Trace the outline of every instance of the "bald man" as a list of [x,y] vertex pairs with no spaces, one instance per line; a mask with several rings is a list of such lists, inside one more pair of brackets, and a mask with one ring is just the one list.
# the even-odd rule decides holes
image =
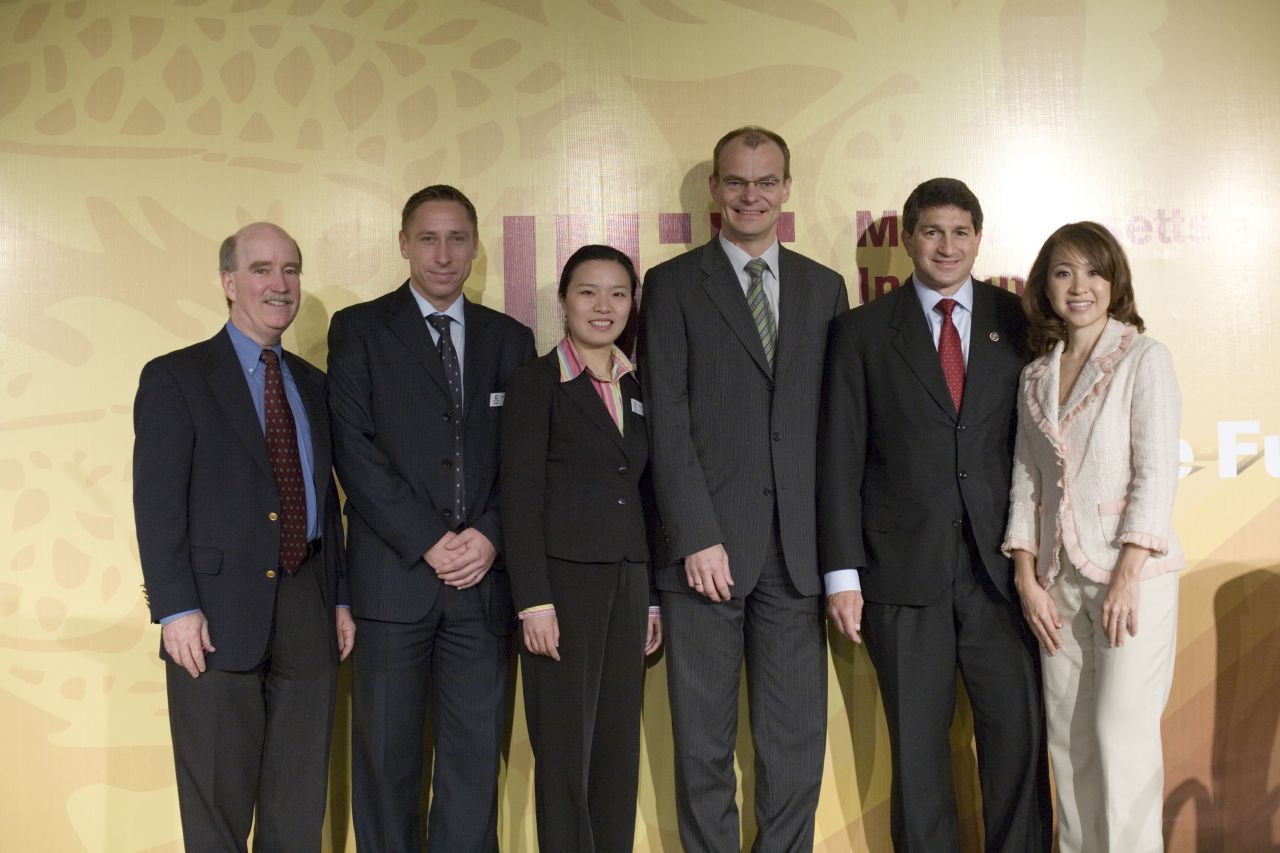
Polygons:
[[221,282],[230,311],[229,321],[213,338],[157,358],[144,366],[135,402],[134,503],[139,551],[152,620],[160,623],[183,834],[186,851],[243,851],[252,825],[255,851],[319,851],[325,806],[337,666],[352,650],[356,628],[346,606],[341,520],[333,478],[324,373],[281,347],[281,336],[295,318],[300,300],[301,253],[295,241],[276,225],[255,222],[223,241],[219,258]]

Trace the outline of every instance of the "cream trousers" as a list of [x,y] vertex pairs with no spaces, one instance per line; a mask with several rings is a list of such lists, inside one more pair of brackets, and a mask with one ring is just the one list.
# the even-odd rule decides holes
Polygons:
[[1178,576],[1174,571],[1141,581],[1137,637],[1126,634],[1122,647],[1110,648],[1104,631],[1101,608],[1109,587],[1089,580],[1065,562],[1049,592],[1063,624],[1061,649],[1052,657],[1041,652],[1049,750],[1057,792],[1059,853],[1158,853],[1163,850],[1162,825],[1164,775],[1160,720],[1170,692],[1176,647]]

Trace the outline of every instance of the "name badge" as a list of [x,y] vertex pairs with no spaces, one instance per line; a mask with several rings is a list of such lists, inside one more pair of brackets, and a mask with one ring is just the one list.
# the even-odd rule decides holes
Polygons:
[[505,397],[505,392],[495,392],[490,394],[489,399],[489,403],[490,407],[501,407],[504,405]]
[[637,415],[643,417],[644,415],[644,407],[642,402],[638,399],[632,398],[630,402],[631,406],[631,411]]

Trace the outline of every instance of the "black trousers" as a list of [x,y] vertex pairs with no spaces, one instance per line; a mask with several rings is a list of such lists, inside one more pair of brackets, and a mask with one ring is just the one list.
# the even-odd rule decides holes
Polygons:
[[442,585],[428,614],[416,623],[396,623],[358,618],[352,690],[352,805],[357,848],[362,851],[408,853],[422,849],[419,829],[422,799],[424,730],[430,702],[434,725],[433,766],[426,849],[440,853],[497,851],[497,794],[500,747],[505,729],[505,693],[510,664],[510,638],[492,633],[477,586],[463,590]]
[[167,691],[185,849],[189,851],[245,851],[251,824],[254,828],[254,851],[320,851],[326,800],[337,669],[333,647],[336,615],[324,602],[321,588],[323,555],[317,553],[292,576],[283,573],[278,577],[273,629],[266,658],[258,667],[244,673],[209,669],[194,680],[181,666],[166,662]]
[[583,564],[548,558],[548,573],[560,632],[559,661],[521,649],[526,718],[535,757],[535,787],[538,839],[540,850],[585,853],[630,853],[633,846],[639,764],[639,749],[649,585],[645,563]]
[[967,535],[959,539],[953,560],[953,583],[943,595],[927,606],[906,606],[866,602],[863,617],[863,633],[882,694],[892,749],[891,832],[897,853],[929,853],[960,850],[953,784],[949,735],[954,709],[957,670],[961,676],[973,711],[982,799],[986,850],[1019,853],[1049,849],[1051,819],[1037,656],[1017,603],[1008,601],[995,589]]

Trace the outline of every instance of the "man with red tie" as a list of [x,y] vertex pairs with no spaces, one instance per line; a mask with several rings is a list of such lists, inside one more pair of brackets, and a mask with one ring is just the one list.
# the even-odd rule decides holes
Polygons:
[[296,316],[300,299],[301,256],[296,242],[275,224],[255,222],[225,240],[219,255],[221,281],[230,312],[229,322],[211,339],[160,357],[144,366],[135,403],[134,490],[135,520],[146,593],[153,620],[160,623],[184,842],[188,851],[244,850],[252,824],[255,850],[320,850],[338,664],[354,647],[355,623],[346,608],[342,532],[332,468],[324,373],[281,347],[281,336]]
[[1009,561],[1000,551],[1008,507],[1019,374],[1027,359],[1024,314],[1016,295],[970,277],[982,236],[982,210],[975,196],[961,181],[938,177],[915,188],[903,207],[904,244],[915,266],[909,282],[885,296],[843,314],[832,321],[819,440],[819,539],[829,615],[843,634],[867,645],[882,692],[893,754],[891,826],[895,849],[912,853],[960,849],[948,740],[959,670],[975,716],[987,851],[1020,852],[1049,849],[1048,806],[1036,653],[1020,614]]

